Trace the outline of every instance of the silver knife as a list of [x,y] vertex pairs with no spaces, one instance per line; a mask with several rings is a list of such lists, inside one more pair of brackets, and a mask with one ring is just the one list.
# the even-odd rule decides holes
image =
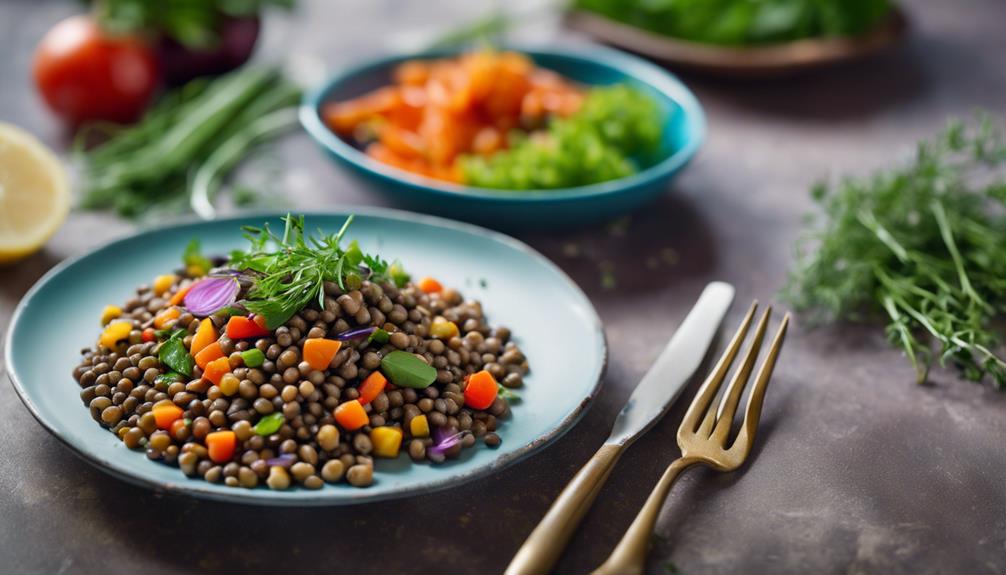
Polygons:
[[506,575],[547,574],[561,554],[568,540],[597,495],[623,451],[665,414],[700,365],[732,302],[735,291],[731,285],[721,282],[713,282],[707,285],[697,302],[652,366],[642,379],[617,417],[610,436],[595,454],[578,472],[555,501],[545,516],[523,544],[505,571]]

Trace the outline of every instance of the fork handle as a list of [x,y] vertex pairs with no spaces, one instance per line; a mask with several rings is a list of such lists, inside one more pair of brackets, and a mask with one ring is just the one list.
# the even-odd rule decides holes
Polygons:
[[591,505],[624,449],[624,444],[604,444],[578,472],[560,494],[543,518],[518,551],[505,571],[505,575],[536,575],[548,573],[561,554],[568,540]]
[[681,472],[698,461],[694,459],[680,458],[670,464],[647,499],[644,505],[614,550],[604,563],[594,571],[592,575],[635,575],[644,573],[646,558],[653,531],[661,509],[675,481]]

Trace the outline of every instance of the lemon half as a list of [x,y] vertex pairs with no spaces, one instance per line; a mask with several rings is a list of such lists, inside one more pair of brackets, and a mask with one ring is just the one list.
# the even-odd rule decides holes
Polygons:
[[70,209],[69,179],[66,170],[54,153],[32,135],[12,125],[0,122],[0,263],[12,262],[39,250],[63,223]]

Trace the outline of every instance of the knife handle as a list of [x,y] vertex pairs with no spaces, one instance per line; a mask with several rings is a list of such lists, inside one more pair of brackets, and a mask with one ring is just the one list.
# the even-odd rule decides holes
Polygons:
[[518,551],[505,571],[505,575],[540,575],[547,574],[558,559],[572,534],[598,494],[624,449],[624,444],[604,444],[578,472],[562,491],[543,518]]

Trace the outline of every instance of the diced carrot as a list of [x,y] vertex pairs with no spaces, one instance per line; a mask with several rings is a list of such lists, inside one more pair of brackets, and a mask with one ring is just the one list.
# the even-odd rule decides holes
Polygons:
[[366,405],[375,399],[384,389],[387,383],[386,377],[380,371],[374,371],[368,376],[358,388],[359,394],[359,400],[361,404]]
[[266,326],[264,318],[261,316],[248,317],[244,316],[232,316],[228,321],[226,328],[226,334],[229,339],[234,340],[268,336],[271,332]]
[[205,442],[207,447],[209,458],[216,463],[224,463],[231,460],[236,450],[236,435],[232,430],[210,432],[205,438]]
[[208,364],[224,356],[222,349],[218,341],[214,341],[201,349],[194,357],[196,363],[200,368],[205,370]]
[[190,347],[190,353],[196,355],[207,346],[216,341],[219,337],[211,318],[204,318],[200,323],[192,339]]
[[438,293],[443,290],[443,286],[435,279],[431,277],[424,277],[417,282],[417,287],[425,293]]
[[493,376],[488,371],[484,370],[471,374],[468,378],[467,385],[464,391],[465,405],[474,409],[481,410],[486,409],[492,404],[496,397],[498,392],[498,385]]
[[310,338],[305,340],[303,347],[303,359],[309,364],[311,368],[320,371],[326,370],[340,349],[342,344],[341,341],[322,338]]
[[154,318],[154,322],[153,324],[156,329],[164,329],[168,324],[170,322],[179,318],[181,314],[179,308],[175,306],[171,306],[159,312]]
[[167,430],[171,428],[172,424],[176,421],[181,419],[184,413],[181,408],[169,402],[155,404],[151,411],[155,419],[156,425],[159,429]]
[[194,284],[195,283],[189,283],[182,287],[177,290],[172,296],[169,301],[169,305],[176,306],[181,305],[185,297]]
[[221,357],[208,363],[204,369],[203,374],[203,379],[209,381],[215,385],[219,384],[223,376],[231,371],[228,357]]
[[354,399],[343,403],[336,407],[333,414],[336,421],[342,428],[348,431],[353,431],[358,429],[369,423],[369,418],[367,414],[359,400]]
[[498,151],[504,147],[504,141],[502,136],[498,130],[492,127],[484,127],[477,132],[472,143],[472,150],[477,154],[486,155],[490,155]]

